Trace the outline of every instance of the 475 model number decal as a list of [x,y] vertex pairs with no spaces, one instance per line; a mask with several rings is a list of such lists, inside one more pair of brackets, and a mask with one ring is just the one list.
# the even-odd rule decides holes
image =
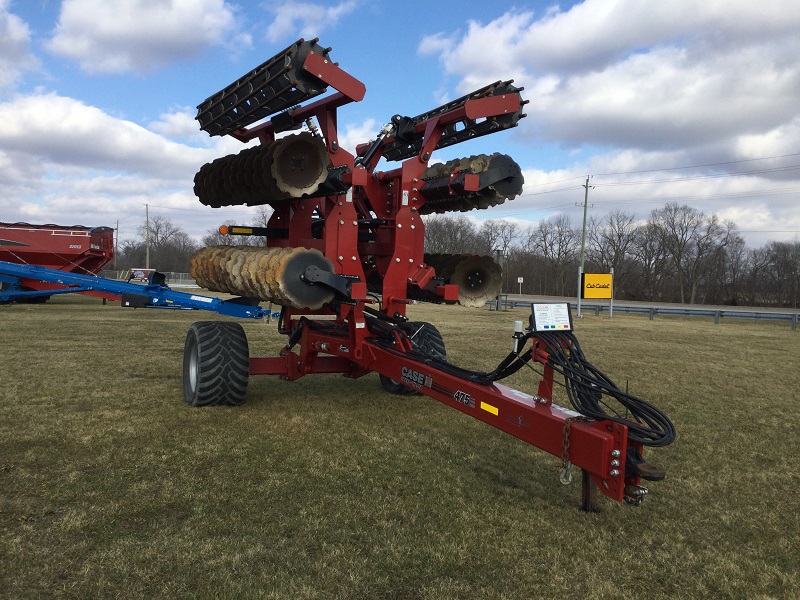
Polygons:
[[459,390],[453,394],[453,398],[458,402],[463,404],[471,408],[475,408],[476,404],[475,399],[467,393]]

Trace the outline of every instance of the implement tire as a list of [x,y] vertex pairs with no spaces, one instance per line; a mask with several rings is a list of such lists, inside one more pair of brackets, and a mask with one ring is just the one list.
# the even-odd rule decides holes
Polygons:
[[[441,334],[435,326],[426,322],[407,322],[404,327],[408,334],[414,349],[420,351],[433,358],[446,360],[446,351],[444,342]],[[418,392],[412,388],[381,374],[380,381],[383,388],[388,392],[397,395],[412,395]]]
[[418,350],[433,358],[443,360],[447,360],[445,344],[441,334],[435,326],[427,322],[409,322],[405,324],[406,330],[411,329],[410,338],[414,349]]
[[246,394],[249,377],[249,348],[244,330],[238,323],[215,321],[204,321],[193,323],[187,334],[184,351],[183,372],[184,401],[194,407],[223,405],[234,406],[242,404]]

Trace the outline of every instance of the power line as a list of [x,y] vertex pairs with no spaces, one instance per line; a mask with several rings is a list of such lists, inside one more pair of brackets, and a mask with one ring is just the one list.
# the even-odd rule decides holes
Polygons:
[[[770,173],[778,173],[800,169],[800,165],[790,165],[786,166],[759,169],[734,173],[721,173],[705,175],[696,175],[676,178],[600,183],[595,182],[594,187],[610,187],[636,185],[659,184],[688,181]],[[613,172],[594,174],[598,177],[640,174],[723,166],[748,163],[800,156],[800,152],[787,154],[748,159],[674,167],[670,167],[622,172]],[[582,188],[582,184],[557,189],[534,192],[528,191],[522,193],[519,197],[529,197],[575,190]],[[583,175],[553,181],[526,185],[527,189],[582,179]],[[751,195],[758,193],[754,191]]]
[[704,175],[699,175],[666,179],[656,179],[636,181],[603,183],[595,184],[598,187],[607,187],[637,185],[657,184],[709,179],[743,176],[757,174],[783,172],[800,169],[800,165],[790,165],[792,166],[769,168],[771,169],[763,169],[733,173],[724,173]]
[[607,201],[603,204],[617,205],[632,204],[643,204],[675,201],[698,200],[716,200],[742,198],[749,198],[768,197],[795,194],[800,193],[800,188],[795,187],[793,188],[775,188],[757,191],[734,192],[705,195],[659,196],[647,199]]
[[683,170],[727,165],[738,164],[757,161],[768,160],[800,156],[800,153],[790,153],[792,154],[778,155],[774,156],[723,162],[713,163],[676,167],[663,168],[622,172],[600,173],[595,176],[625,175],[653,172],[659,172],[675,170]]
[[[583,176],[577,176],[564,179],[547,182],[535,184],[529,184],[528,188],[529,187],[538,187],[546,185],[553,185],[559,183],[576,180],[583,179]],[[576,188],[564,188],[567,189],[577,189],[577,187],[583,187],[578,185]]]
[[[560,192],[566,191],[570,191],[580,189],[584,186],[573,186],[564,188],[560,188],[555,190],[550,190],[538,192],[524,192],[518,197],[526,197],[542,195]],[[544,185],[543,183],[538,185]]]

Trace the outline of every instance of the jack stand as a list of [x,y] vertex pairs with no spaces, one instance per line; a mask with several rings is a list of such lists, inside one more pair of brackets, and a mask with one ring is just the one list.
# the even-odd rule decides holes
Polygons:
[[588,472],[582,469],[581,509],[586,512],[599,512],[596,496],[597,487]]

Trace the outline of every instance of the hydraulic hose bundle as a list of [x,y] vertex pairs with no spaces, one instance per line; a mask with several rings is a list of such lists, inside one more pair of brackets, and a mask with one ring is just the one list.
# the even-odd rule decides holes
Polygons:
[[[511,376],[534,358],[537,341],[542,344],[547,355],[546,363],[563,376],[568,397],[573,408],[584,416],[597,420],[608,420],[627,425],[629,439],[646,446],[661,447],[671,444],[676,438],[675,426],[664,413],[646,401],[620,389],[611,379],[587,360],[573,332],[527,332],[519,341],[520,350],[530,338],[534,340],[532,346],[523,351],[512,352],[491,372],[470,371],[435,357],[426,356],[418,351],[412,351],[407,354],[443,371],[481,385],[487,385]],[[618,405],[613,407],[612,401]]]
[[[628,427],[629,439],[647,446],[660,447],[669,445],[674,441],[676,434],[674,425],[666,415],[649,403],[620,389],[611,379],[588,361],[583,353],[576,337],[572,332],[550,333],[540,332],[535,335],[544,344],[549,355],[549,362],[556,371],[563,374],[568,397],[575,410],[588,417],[599,420],[609,420],[624,424]],[[614,400],[619,407],[611,406],[610,399]],[[624,415],[619,411],[624,407]]]

